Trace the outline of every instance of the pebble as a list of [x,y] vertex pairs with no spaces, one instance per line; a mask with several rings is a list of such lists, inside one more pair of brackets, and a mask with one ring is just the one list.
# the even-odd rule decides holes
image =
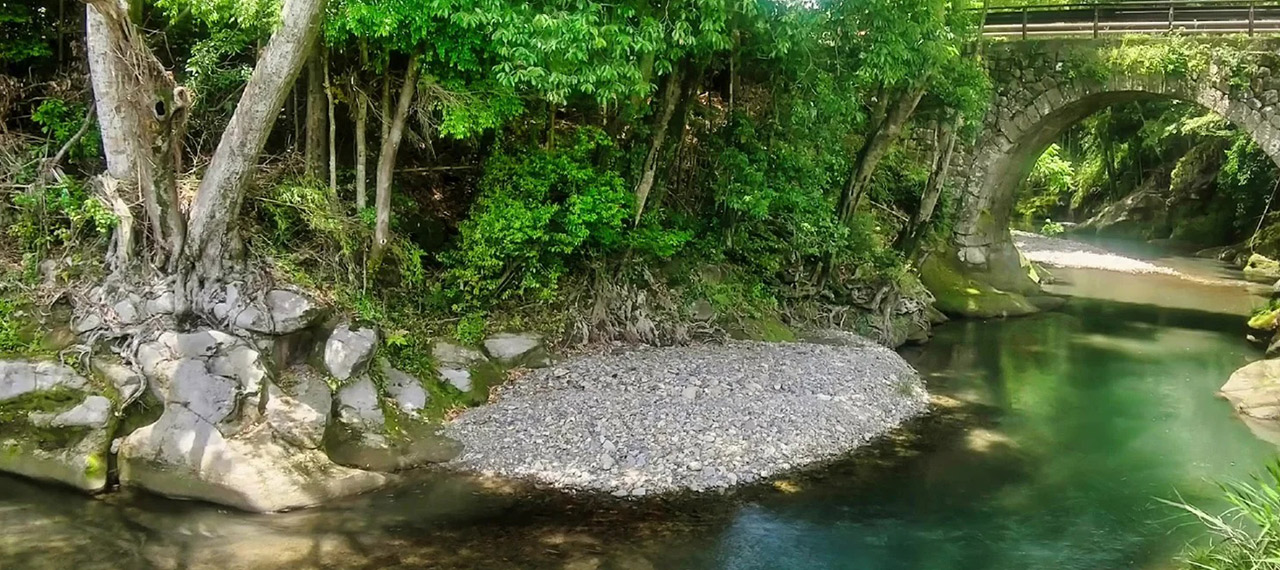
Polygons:
[[565,489],[636,497],[682,490],[706,491],[755,482],[798,467],[842,456],[926,410],[928,398],[918,374],[893,351],[859,339],[848,346],[738,341],[667,348],[645,347],[577,357],[553,369],[535,371],[498,390],[493,403],[464,412],[444,427],[446,435],[463,443],[464,451],[446,466],[459,470],[533,481]]

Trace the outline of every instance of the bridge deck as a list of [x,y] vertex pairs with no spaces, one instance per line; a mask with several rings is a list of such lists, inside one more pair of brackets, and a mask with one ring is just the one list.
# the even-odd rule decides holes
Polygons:
[[1235,0],[1155,0],[1143,1],[1084,4],[1078,3],[1020,7],[995,7],[986,9],[983,36],[1022,39],[1053,37],[1098,37],[1131,34],[1158,34],[1171,32],[1220,35],[1280,35],[1280,4],[1273,2],[1243,2]]

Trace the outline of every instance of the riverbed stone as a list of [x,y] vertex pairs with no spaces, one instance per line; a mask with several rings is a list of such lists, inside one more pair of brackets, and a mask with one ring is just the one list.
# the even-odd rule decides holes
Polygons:
[[227,314],[233,317],[233,322],[236,327],[261,334],[282,335],[289,334],[312,326],[323,317],[325,310],[308,297],[296,292],[282,289],[270,291],[264,295],[260,304],[249,304],[232,310]]
[[345,381],[364,371],[371,360],[378,345],[378,331],[370,327],[354,327],[348,322],[335,327],[325,344],[324,361],[330,373],[339,381]]
[[126,408],[140,397],[146,389],[147,384],[145,379],[141,373],[129,367],[103,357],[95,357],[90,361],[91,368],[95,374],[111,384],[119,394],[119,405],[121,409]]
[[927,394],[916,372],[893,351],[868,340],[847,346],[743,341],[682,347],[650,348],[586,355],[527,375],[499,389],[491,404],[467,410],[447,425],[444,434],[463,444],[463,453],[448,465],[460,470],[527,480],[562,489],[601,492],[627,497],[687,490],[704,491],[757,481],[801,466],[842,455],[925,411]]
[[430,395],[424,388],[422,383],[417,377],[393,368],[388,361],[383,360],[380,364],[385,380],[388,396],[394,400],[400,411],[413,416],[420,416],[430,401]]
[[313,506],[331,499],[376,488],[387,482],[386,476],[338,466],[319,448],[331,406],[327,401],[329,389],[317,373],[307,377],[285,372],[277,384],[268,379],[266,357],[244,340],[216,329],[185,333],[167,332],[139,347],[137,362],[165,405],[158,421],[135,431],[120,441],[118,462],[121,484],[169,496],[203,500],[260,513]]
[[1230,402],[1240,414],[1259,420],[1280,421],[1280,359],[1265,359],[1248,364],[1234,372],[1220,390],[1220,394]]
[[1243,272],[1246,279],[1253,282],[1268,284],[1273,284],[1280,279],[1280,263],[1264,256],[1256,253],[1250,256]]
[[117,409],[115,403],[96,386],[67,366],[47,361],[17,360],[0,362],[0,471],[63,484],[88,492],[98,492],[106,487],[111,421]]
[[268,385],[268,397],[264,414],[266,420],[281,438],[290,443],[304,449],[316,449],[321,446],[333,407],[332,391],[319,372],[303,364],[284,371],[278,380]]
[[498,333],[484,340],[483,344],[486,352],[489,356],[502,365],[511,367],[522,366],[533,368],[543,367],[550,364],[550,360],[541,336],[533,333]]

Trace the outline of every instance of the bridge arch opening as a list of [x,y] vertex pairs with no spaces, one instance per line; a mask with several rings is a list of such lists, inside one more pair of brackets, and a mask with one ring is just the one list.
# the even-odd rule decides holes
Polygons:
[[1016,293],[1038,293],[1038,287],[1028,276],[1026,264],[1013,244],[1010,229],[1018,186],[1026,179],[1046,147],[1058,140],[1068,129],[1094,114],[1114,106],[1135,102],[1165,99],[1193,103],[1219,115],[1253,138],[1276,166],[1280,166],[1280,107],[1276,90],[1255,93],[1253,89],[1201,83],[1193,80],[1171,81],[1161,77],[1115,77],[1104,83],[1042,78],[1029,85],[1016,86],[1019,94],[1000,96],[986,120],[985,131],[960,165],[960,210],[952,238],[961,264],[996,288]]

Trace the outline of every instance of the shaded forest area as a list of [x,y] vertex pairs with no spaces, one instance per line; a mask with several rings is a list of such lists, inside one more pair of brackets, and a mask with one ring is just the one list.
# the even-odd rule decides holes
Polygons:
[[[516,325],[580,340],[682,341],[702,328],[786,337],[791,322],[822,322],[900,342],[929,301],[907,262],[930,240],[944,234],[951,205],[943,193],[949,149],[979,123],[991,89],[973,47],[977,14],[947,0],[844,2],[805,5],[765,2],[472,2],[337,0],[124,1],[0,3],[2,140],[0,144],[0,210],[6,228],[3,309],[11,314],[50,295],[40,285],[68,286],[118,274],[170,276],[181,292],[179,314],[209,320],[204,293],[248,267],[301,286],[366,320],[385,324],[391,354],[417,359],[418,339],[444,333],[472,343],[486,332]],[[21,352],[21,335],[9,334],[0,351]],[[922,145],[905,133],[932,133]]]

